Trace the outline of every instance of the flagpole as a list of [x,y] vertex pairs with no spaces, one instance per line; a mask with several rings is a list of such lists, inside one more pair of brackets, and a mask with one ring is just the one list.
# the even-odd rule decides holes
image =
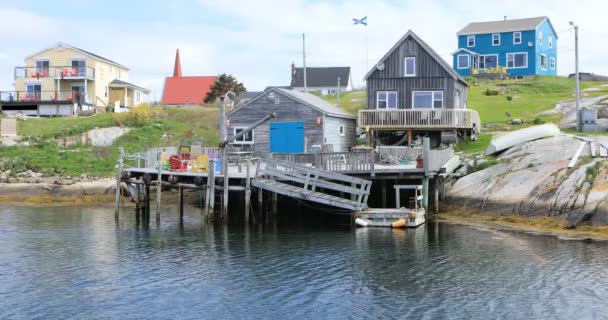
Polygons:
[[303,75],[304,91],[307,92],[307,79],[306,62],[306,58],[305,39],[305,33],[302,34],[303,50]]

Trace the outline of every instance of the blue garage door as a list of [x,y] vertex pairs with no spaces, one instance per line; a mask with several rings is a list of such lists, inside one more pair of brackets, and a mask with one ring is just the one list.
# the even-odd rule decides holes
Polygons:
[[270,125],[270,153],[302,153],[305,151],[304,138],[304,122],[272,122]]

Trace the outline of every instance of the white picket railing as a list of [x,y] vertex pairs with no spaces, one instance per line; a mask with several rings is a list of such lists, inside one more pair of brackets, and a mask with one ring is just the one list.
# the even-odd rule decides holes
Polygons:
[[474,127],[479,130],[481,123],[477,111],[468,109],[429,109],[425,110],[401,109],[395,109],[393,110],[360,110],[358,117],[358,125],[361,127],[368,127],[372,129],[405,129],[409,128],[416,129],[471,129]]

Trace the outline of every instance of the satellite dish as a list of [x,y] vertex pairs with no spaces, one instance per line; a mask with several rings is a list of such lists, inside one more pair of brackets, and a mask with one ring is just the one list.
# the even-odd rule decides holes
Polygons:
[[529,47],[533,47],[533,42],[532,41],[528,41],[528,45]]
[[376,65],[376,68],[381,71],[384,70],[385,66],[384,63],[380,62]]

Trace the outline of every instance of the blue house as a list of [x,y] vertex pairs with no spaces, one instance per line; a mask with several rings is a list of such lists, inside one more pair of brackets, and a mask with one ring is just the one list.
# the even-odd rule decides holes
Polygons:
[[468,76],[472,74],[483,73],[490,68],[505,67],[510,77],[524,77],[538,75],[556,75],[557,65],[557,35],[548,17],[539,17],[507,20],[506,18],[500,21],[478,22],[470,23],[457,33],[458,39],[458,49],[453,54],[453,68],[462,76]]

